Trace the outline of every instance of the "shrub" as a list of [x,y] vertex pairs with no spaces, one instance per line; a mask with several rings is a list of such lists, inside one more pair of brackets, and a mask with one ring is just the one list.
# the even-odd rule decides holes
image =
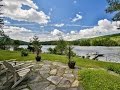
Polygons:
[[18,48],[15,50],[20,51],[24,50],[24,48]]
[[28,50],[25,49],[21,51],[21,56],[28,56]]
[[57,51],[56,48],[48,48],[48,52],[51,54],[56,54]]
[[112,71],[118,74],[120,74],[120,66],[116,65],[117,66],[110,65],[107,67],[107,71],[108,70]]

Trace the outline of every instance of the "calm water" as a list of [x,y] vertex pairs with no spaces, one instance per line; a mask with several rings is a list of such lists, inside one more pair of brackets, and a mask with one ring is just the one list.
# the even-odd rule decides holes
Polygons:
[[[86,56],[86,54],[91,53],[89,54],[93,53],[97,53],[96,52],[100,54],[104,54],[104,57],[99,57],[98,60],[102,61],[115,62],[119,62],[120,64],[120,47],[108,47],[94,46],[89,46],[91,47],[85,46],[72,46],[74,47],[73,50],[78,56]],[[56,47],[53,45],[43,45],[42,48],[42,52],[48,52],[48,50],[47,49],[51,47],[52,48]],[[25,45],[23,45],[19,47],[27,48],[27,46]],[[92,59],[92,56],[91,57]]]

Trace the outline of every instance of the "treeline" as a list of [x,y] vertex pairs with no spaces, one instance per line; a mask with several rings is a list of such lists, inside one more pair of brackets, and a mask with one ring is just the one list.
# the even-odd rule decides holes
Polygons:
[[100,38],[96,39],[83,39],[75,41],[72,42],[73,45],[86,46],[120,46],[120,44],[119,43],[115,41],[110,39],[111,38]]
[[[120,43],[116,41],[109,38],[99,38],[95,39],[83,39],[72,41],[65,41],[72,44],[73,45],[86,46],[120,46]],[[46,42],[41,42],[42,45],[57,45],[57,41],[48,41]]]
[[10,48],[10,46],[13,46],[15,50],[16,49],[17,49],[19,45],[28,45],[30,43],[26,42],[17,40],[12,40],[14,39],[9,38],[9,36],[3,36],[5,37],[0,37],[0,49],[6,50]]
[[44,42],[40,42],[42,46],[43,45],[57,45],[57,42],[59,41],[46,41]]

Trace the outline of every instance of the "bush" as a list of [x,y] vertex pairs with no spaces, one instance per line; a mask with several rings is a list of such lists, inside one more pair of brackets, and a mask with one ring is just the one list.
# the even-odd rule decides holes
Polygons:
[[57,50],[56,52],[56,48],[48,48],[49,53],[52,54],[56,54]]
[[117,66],[110,65],[107,67],[107,71],[108,70],[112,71],[118,74],[120,74],[120,66],[115,65]]
[[28,50],[25,49],[21,51],[21,56],[28,56]]
[[24,48],[18,48],[15,50],[20,51],[24,50]]

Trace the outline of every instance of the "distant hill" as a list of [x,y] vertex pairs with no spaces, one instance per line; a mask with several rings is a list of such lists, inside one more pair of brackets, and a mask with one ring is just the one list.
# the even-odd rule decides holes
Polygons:
[[108,35],[96,37],[94,38],[119,38],[120,40],[120,33],[116,34]]
[[120,33],[117,34],[107,35],[94,38],[92,39],[98,39],[102,38],[105,39],[109,38],[109,39],[114,41],[120,45]]
[[[115,34],[102,36],[91,38],[86,38],[72,41],[69,41],[70,43],[74,45],[87,46],[120,46],[120,32],[119,34]],[[41,42],[42,45],[56,45],[57,43],[57,41],[44,41],[46,42]]]
[[71,42],[75,45],[86,46],[120,46],[120,33],[116,34],[101,36],[92,38],[82,39],[76,40]]

